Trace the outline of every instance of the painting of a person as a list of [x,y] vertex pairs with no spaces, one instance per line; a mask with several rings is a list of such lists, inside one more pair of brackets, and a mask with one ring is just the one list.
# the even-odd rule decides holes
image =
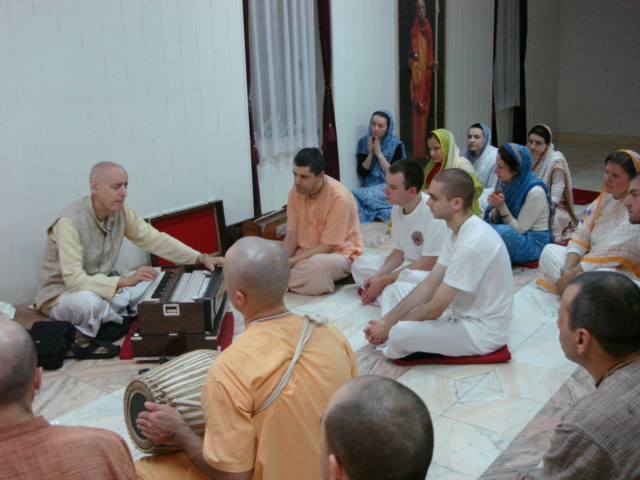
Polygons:
[[431,101],[432,75],[437,69],[437,64],[434,60],[433,35],[430,23],[426,15],[426,6],[424,0],[416,0],[416,17],[411,30],[408,65],[411,71],[410,92],[412,111],[413,159],[427,159],[426,145],[427,123]]

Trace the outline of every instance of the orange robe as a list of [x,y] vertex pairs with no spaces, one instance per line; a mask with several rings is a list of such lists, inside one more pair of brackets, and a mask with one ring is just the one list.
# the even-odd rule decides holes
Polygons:
[[426,149],[427,121],[429,113],[432,83],[432,72],[431,68],[434,62],[433,55],[433,35],[429,21],[425,18],[424,24],[421,29],[419,19],[416,18],[411,33],[409,64],[412,73],[411,77],[410,88],[412,107],[413,158],[428,158]]

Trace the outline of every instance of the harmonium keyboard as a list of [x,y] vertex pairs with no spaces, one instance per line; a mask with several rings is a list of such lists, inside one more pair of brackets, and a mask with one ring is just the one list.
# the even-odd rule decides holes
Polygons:
[[213,273],[200,265],[161,266],[159,275],[149,286],[146,296],[138,306],[138,329],[131,338],[134,357],[176,356],[200,348],[215,349],[219,346],[217,342],[227,299],[221,267],[217,267]]
[[286,236],[287,218],[286,206],[278,210],[270,212],[252,220],[249,220],[242,223],[242,236],[258,236],[266,239],[275,240],[281,240]]

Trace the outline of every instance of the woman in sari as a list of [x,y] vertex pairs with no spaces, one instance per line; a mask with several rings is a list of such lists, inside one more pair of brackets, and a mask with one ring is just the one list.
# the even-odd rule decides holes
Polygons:
[[394,134],[394,123],[391,114],[385,110],[380,110],[373,113],[369,126],[368,134],[360,139],[357,146],[358,174],[366,179],[364,187],[352,191],[357,203],[360,223],[371,223],[376,217],[386,222],[390,219],[392,207],[387,201],[383,191],[386,185],[385,176],[390,164],[398,160],[406,158],[405,146]]
[[640,225],[630,225],[628,212],[623,204],[628,190],[631,177],[640,169],[640,156],[635,152],[628,150],[620,150],[609,155],[605,161],[605,173],[600,195],[587,209],[567,247],[556,245],[549,245],[544,250],[539,265],[537,284],[561,295],[571,279],[582,272],[600,269],[617,271],[637,281],[640,274]]
[[491,145],[491,131],[487,126],[481,123],[476,123],[469,128],[467,136],[467,148],[462,152],[462,156],[471,162],[478,178],[484,187],[484,191],[479,200],[480,208],[483,214],[488,205],[487,200],[488,195],[493,192],[497,182],[497,178],[495,172],[496,157],[498,149]]
[[534,126],[529,133],[527,146],[533,158],[534,163],[532,169],[536,176],[546,184],[550,191],[551,197],[556,207],[556,213],[553,226],[553,234],[556,242],[563,242],[571,238],[577,226],[578,222],[574,212],[574,208],[571,178],[567,161],[562,153],[555,150],[552,141],[552,132],[548,126],[540,124]]
[[531,170],[532,161],[529,151],[526,147],[515,144],[507,144],[499,147],[495,168],[498,181],[496,190],[487,197],[489,205],[483,218],[499,233],[507,248],[512,262],[523,263],[538,260],[545,245],[553,241],[551,230],[554,208],[549,192],[545,184],[535,176]]
[[459,168],[469,173],[474,180],[475,192],[472,210],[474,214],[481,216],[480,207],[478,201],[483,192],[484,188],[476,175],[472,164],[466,159],[460,156],[460,151],[455,141],[453,134],[447,130],[443,129],[438,129],[431,132],[427,137],[427,144],[429,149],[430,159],[425,168],[425,181],[423,186],[423,190],[427,190],[432,180],[439,171],[454,168]]

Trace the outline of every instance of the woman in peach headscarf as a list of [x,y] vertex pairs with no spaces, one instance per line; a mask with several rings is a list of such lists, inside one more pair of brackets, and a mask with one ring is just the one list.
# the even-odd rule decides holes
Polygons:
[[542,253],[539,266],[537,284],[561,295],[571,278],[585,271],[600,269],[615,270],[636,280],[640,277],[640,225],[630,225],[628,212],[623,203],[628,190],[631,177],[640,170],[640,155],[630,150],[620,150],[606,157],[604,180],[600,195],[587,209],[567,247],[556,245],[547,245]]
[[575,215],[571,179],[568,163],[563,154],[554,148],[551,129],[547,125],[537,124],[529,132],[527,146],[533,158],[533,165],[532,169],[536,176],[546,184],[550,191],[552,200],[556,208],[553,226],[553,235],[556,242],[563,242],[571,238],[578,224],[578,220]]

